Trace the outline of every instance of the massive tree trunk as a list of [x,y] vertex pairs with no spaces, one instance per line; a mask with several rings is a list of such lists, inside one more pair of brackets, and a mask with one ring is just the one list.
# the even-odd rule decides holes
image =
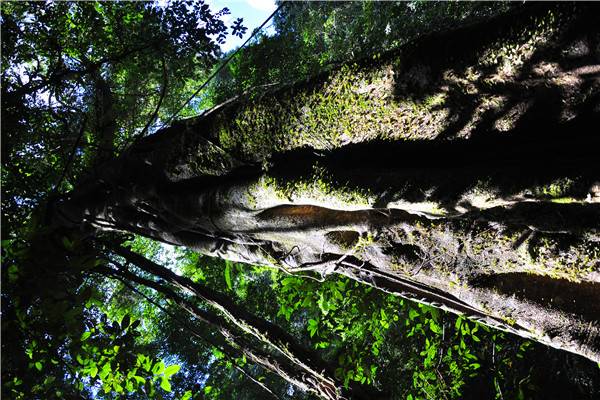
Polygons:
[[311,270],[321,274],[340,273],[386,291],[463,314],[500,329],[600,361],[600,190],[598,167],[600,95],[600,37],[594,11],[579,5],[535,5],[486,23],[420,39],[396,52],[342,67],[310,81],[262,95],[233,100],[197,118],[181,122],[137,143],[118,159],[103,166],[57,207],[57,219],[64,224],[132,232],[231,260],[279,266],[291,271]]

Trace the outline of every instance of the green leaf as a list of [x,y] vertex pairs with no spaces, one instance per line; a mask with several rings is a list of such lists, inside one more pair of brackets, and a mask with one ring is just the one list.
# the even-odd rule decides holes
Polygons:
[[13,264],[8,267],[8,272],[9,280],[11,283],[16,281],[18,277],[18,266]]
[[42,371],[43,367],[42,363],[38,361],[39,362],[35,362],[35,367],[38,371]]
[[102,4],[101,5],[99,1],[97,1],[93,3],[94,9],[99,13],[97,14],[103,15],[103,11]]
[[462,322],[462,318],[460,317],[458,317],[455,323],[455,327],[457,331],[460,329]]
[[176,364],[172,365],[171,365],[165,369],[164,374],[165,377],[169,378],[180,370],[180,366]]
[[192,392],[189,390],[185,392],[181,398],[181,400],[190,400],[192,397]]
[[130,331],[134,330],[140,325],[141,321],[142,320],[136,320],[132,323],[131,323],[130,327]]
[[432,332],[437,333],[435,334],[440,334],[442,333],[442,329],[441,328],[438,324],[437,325],[433,319],[431,320],[430,321],[429,326]]
[[161,382],[160,387],[164,390],[168,392],[171,392],[171,385],[168,379],[169,378],[163,377],[161,380]]
[[214,347],[211,350],[214,356],[218,359],[223,359],[225,356],[223,352],[218,349]]
[[117,382],[113,382],[113,386],[114,390],[118,393],[123,393],[123,387]]
[[227,286],[230,290],[234,290],[233,289],[231,278],[231,264],[230,262],[226,262],[225,273],[225,279]]
[[313,319],[309,319],[308,324],[308,328],[307,328],[310,333],[310,337],[313,337],[316,332],[318,328],[318,323],[317,321]]
[[110,373],[112,368],[111,367],[110,362],[108,362],[104,364],[99,374],[100,378],[104,380],[109,374]]
[[123,329],[123,330],[128,327],[129,327],[130,323],[130,318],[129,314],[126,314],[123,318],[121,324],[121,329]]
[[414,320],[419,314],[417,310],[411,308],[409,311],[409,316],[410,320]]
[[156,363],[152,369],[152,373],[155,375],[159,375],[162,374],[165,369],[165,365],[164,362],[160,361],[159,363]]
[[98,370],[97,366],[92,366],[89,373],[92,378],[95,378],[98,372]]
[[385,309],[380,309],[380,312],[382,320],[387,320],[387,316],[384,310]]
[[91,332],[89,331],[87,331],[82,334],[80,339],[82,342],[87,340],[91,335]]
[[72,250],[73,248],[73,243],[67,237],[63,237],[62,240],[63,246],[68,250]]

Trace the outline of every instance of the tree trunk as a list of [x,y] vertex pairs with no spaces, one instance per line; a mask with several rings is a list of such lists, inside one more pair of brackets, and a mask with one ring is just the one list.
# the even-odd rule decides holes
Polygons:
[[492,21],[420,39],[397,52],[345,66],[310,81],[264,95],[231,101],[195,119],[183,121],[137,143],[118,159],[105,165],[57,207],[57,220],[64,224],[132,232],[231,260],[279,266],[292,271],[312,270],[321,274],[340,273],[383,290],[459,313],[503,330],[600,361],[600,187],[597,162],[600,91],[600,34],[589,5],[535,5]]

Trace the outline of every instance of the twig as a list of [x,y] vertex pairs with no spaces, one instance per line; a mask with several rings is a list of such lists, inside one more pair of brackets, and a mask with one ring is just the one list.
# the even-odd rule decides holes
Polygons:
[[192,94],[180,108],[169,117],[163,125],[163,127],[167,126],[198,94],[202,91],[233,58],[237,55],[240,50],[246,46],[246,45],[266,24],[285,4],[283,1],[272,14],[257,28],[254,31],[246,41],[231,54],[219,68],[211,74],[207,80]]

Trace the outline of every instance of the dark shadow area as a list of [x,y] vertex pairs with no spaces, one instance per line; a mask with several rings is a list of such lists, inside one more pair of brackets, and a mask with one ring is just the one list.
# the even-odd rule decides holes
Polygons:
[[[516,127],[534,132],[541,132],[557,123],[567,107],[576,106],[576,113],[589,111],[600,104],[597,90],[593,92],[592,87],[597,86],[600,70],[596,68],[599,61],[598,44],[600,39],[595,10],[585,5],[537,3],[529,5],[489,21],[421,38],[402,49],[400,65],[395,68],[396,83],[395,94],[398,101],[408,98],[421,103],[428,97],[440,93],[440,88],[445,87],[446,100],[437,109],[447,109],[449,115],[444,131],[435,139],[452,139],[458,137],[460,131],[475,120],[470,136],[487,135],[496,129],[495,124],[504,117],[516,120]],[[538,46],[531,55],[520,48],[527,46],[525,39],[531,35],[544,31],[539,22],[550,13],[562,22],[559,31],[540,33],[547,36],[546,43]],[[497,96],[503,99],[502,106],[485,109],[480,102],[482,96]],[[505,70],[501,62],[523,57],[517,64],[519,72]],[[570,104],[574,93],[589,94],[584,101]],[[458,79],[450,79],[447,75],[449,70]],[[485,52],[491,48],[496,49],[490,54]],[[511,49],[511,42],[518,43]],[[464,79],[470,75],[475,78]]]
[[[542,202],[538,203],[530,202],[525,202],[513,205],[509,207],[495,207],[483,210],[478,210],[471,213],[473,220],[482,217],[488,221],[509,222],[526,225],[534,229],[544,232],[559,232],[568,230],[574,234],[578,230],[594,229],[600,227],[600,204],[559,204],[548,202]],[[565,248],[568,248],[569,244],[568,240],[563,237]],[[468,212],[465,216],[469,216]],[[524,238],[523,242],[528,238]]]
[[600,167],[598,161],[600,115],[592,112],[565,123],[560,123],[538,132],[521,128],[507,134],[494,133],[467,140],[440,141],[372,142],[349,145],[333,151],[316,153],[313,149],[303,149],[274,156],[269,173],[285,182],[312,179],[315,166],[327,172],[323,178],[335,187],[368,191],[382,196],[375,206],[384,208],[387,203],[401,198],[410,201],[439,201],[450,209],[456,206],[461,195],[478,186],[485,188],[500,198],[506,198],[524,191],[531,190],[526,196],[539,197],[545,195],[535,192],[535,188],[542,187],[560,179],[568,180],[569,184],[560,195],[585,200],[591,186],[600,179]]
[[495,290],[502,295],[515,296],[519,299],[536,303],[544,307],[550,307],[579,316],[588,321],[598,321],[600,317],[600,283],[592,282],[572,282],[567,280],[518,272],[479,277],[472,284],[477,287]]
[[[600,395],[600,370],[596,364],[580,356],[554,349],[534,343],[530,352],[526,356],[529,361],[529,371],[525,372],[527,379],[513,382],[515,387],[521,387],[526,394],[524,398],[531,400],[596,400]],[[489,375],[479,375],[467,387],[461,398],[465,400],[475,400],[492,399],[496,397],[497,391],[493,384],[494,378],[490,372]],[[493,357],[481,358],[483,365],[482,370],[492,371],[497,367],[492,363]],[[515,362],[515,368],[519,365]]]

